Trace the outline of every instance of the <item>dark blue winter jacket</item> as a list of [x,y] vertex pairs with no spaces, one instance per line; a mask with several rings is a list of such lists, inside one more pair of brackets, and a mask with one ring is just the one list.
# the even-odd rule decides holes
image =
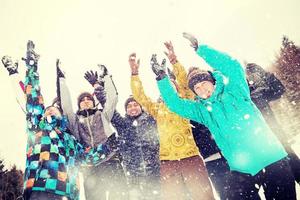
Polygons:
[[126,172],[129,178],[129,182],[133,183],[136,182],[139,177],[151,176],[156,177],[160,176],[159,146],[157,129],[155,120],[151,116],[144,112],[139,116],[134,118],[127,115],[123,118],[116,110],[111,121],[113,126],[115,127],[118,133],[118,137],[120,152]]

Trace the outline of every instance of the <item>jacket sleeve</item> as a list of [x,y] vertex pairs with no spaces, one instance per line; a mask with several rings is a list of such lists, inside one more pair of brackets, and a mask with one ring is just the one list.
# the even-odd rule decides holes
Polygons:
[[278,99],[283,95],[285,91],[285,87],[284,86],[278,78],[273,74],[267,72],[265,78],[266,76],[266,82],[268,85],[267,90],[266,90],[264,95],[266,100],[270,101],[273,101]]
[[143,107],[145,108],[150,115],[152,115],[152,117],[156,118],[158,111],[158,104],[154,102],[148,97],[146,95],[143,88],[141,80],[140,80],[138,75],[133,75],[135,76],[131,76],[131,88],[134,99]]
[[189,99],[194,99],[195,97],[194,93],[190,90],[188,86],[187,73],[184,67],[180,62],[176,62],[173,66],[173,72],[176,78],[177,84],[178,82],[179,89],[179,93],[181,97]]
[[161,80],[156,83],[158,83],[158,87],[160,91],[162,97],[168,108],[173,112],[181,116],[181,117],[196,121],[199,123],[203,124],[204,122],[200,109],[202,105],[203,104],[197,103],[194,101],[180,98],[176,92],[171,85],[170,81],[168,77],[166,77]]
[[114,114],[111,120],[112,125],[117,129],[118,133],[120,133],[120,130],[124,129],[128,127],[129,123],[126,123],[126,121],[116,109],[114,113]]
[[27,65],[26,77],[25,78],[25,83],[26,107],[26,112],[27,127],[29,131],[37,131],[40,122],[44,113],[44,102],[43,98],[41,94],[40,86],[39,75],[37,71],[37,66],[31,66]]
[[[116,89],[114,83],[113,83],[111,75],[106,75],[104,78],[104,89],[106,93],[107,97],[106,101],[104,105],[103,112],[108,121],[111,121],[112,118],[118,101],[118,97]],[[97,90],[97,89],[98,88],[94,89]]]
[[72,133],[74,133],[76,128],[75,125],[76,117],[75,113],[73,109],[72,103],[71,96],[69,89],[66,83],[66,79],[64,78],[59,78],[60,90],[61,103],[62,109],[64,113],[63,114],[67,117],[69,125],[70,126],[68,126]]
[[232,85],[233,84],[236,86],[241,86],[245,88],[248,88],[245,75],[244,70],[239,62],[228,55],[222,52],[216,50],[208,46],[204,45],[200,45],[197,50],[197,54],[204,59],[206,63],[212,67],[215,70],[219,71],[229,79],[229,83]]
[[16,95],[16,100],[23,112],[26,113],[26,111],[25,104],[26,106],[24,93],[25,87],[24,89],[24,84],[21,80],[20,75],[17,73],[16,73],[9,76],[10,77],[10,81],[14,91]]

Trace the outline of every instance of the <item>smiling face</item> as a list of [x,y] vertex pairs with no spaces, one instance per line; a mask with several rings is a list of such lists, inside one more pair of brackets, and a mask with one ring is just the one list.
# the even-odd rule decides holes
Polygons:
[[194,85],[194,90],[195,92],[200,98],[205,99],[209,98],[212,94],[213,93],[215,88],[213,83],[210,81],[203,81],[201,82],[200,82]]
[[127,116],[128,115],[130,116],[133,117],[137,116],[141,114],[142,110],[141,106],[135,101],[132,101],[128,103],[126,109]]
[[92,99],[87,96],[83,98],[82,98],[79,104],[80,108],[80,110],[85,110],[90,109],[94,107],[94,103]]

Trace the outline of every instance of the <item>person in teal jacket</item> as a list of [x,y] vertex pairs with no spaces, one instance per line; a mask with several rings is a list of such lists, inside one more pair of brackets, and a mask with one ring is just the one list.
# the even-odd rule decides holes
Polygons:
[[[208,127],[222,153],[227,160],[231,171],[252,178],[258,185],[263,183],[266,199],[296,199],[294,179],[286,158],[287,154],[283,147],[263,118],[262,115],[251,99],[244,71],[240,63],[226,54],[215,50],[205,45],[198,46],[198,42],[196,38],[189,34],[184,34],[185,37],[191,41],[192,47],[196,50],[197,54],[201,57],[213,68],[213,72],[204,71],[194,67],[188,74],[188,79],[189,87],[197,96],[195,101],[185,99],[181,99],[173,88],[169,79],[165,74],[165,69],[154,60],[151,60],[152,69],[157,76],[158,86],[162,97],[169,109],[185,118],[196,121]],[[251,192],[245,192],[246,197],[237,190],[237,195],[242,195],[240,199],[259,199],[258,195],[251,195]],[[278,177],[277,181],[271,181],[274,177]]]

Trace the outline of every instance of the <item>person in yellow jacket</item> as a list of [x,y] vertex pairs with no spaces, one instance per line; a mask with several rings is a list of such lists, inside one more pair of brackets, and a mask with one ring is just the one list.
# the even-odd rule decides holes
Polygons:
[[[159,134],[160,144],[161,176],[161,192],[163,200],[183,200],[189,197],[193,199],[209,200],[214,199],[211,185],[209,181],[208,176],[203,160],[195,143],[192,133],[189,121],[170,111],[166,106],[163,101],[155,102],[145,95],[141,80],[138,75],[138,72],[140,64],[139,60],[136,60],[136,54],[134,53],[129,56],[129,63],[131,70],[131,87],[134,98],[138,103],[142,105],[145,110],[156,120]],[[174,79],[173,83],[179,94],[184,98],[188,98],[189,91],[185,88],[179,87]]]

